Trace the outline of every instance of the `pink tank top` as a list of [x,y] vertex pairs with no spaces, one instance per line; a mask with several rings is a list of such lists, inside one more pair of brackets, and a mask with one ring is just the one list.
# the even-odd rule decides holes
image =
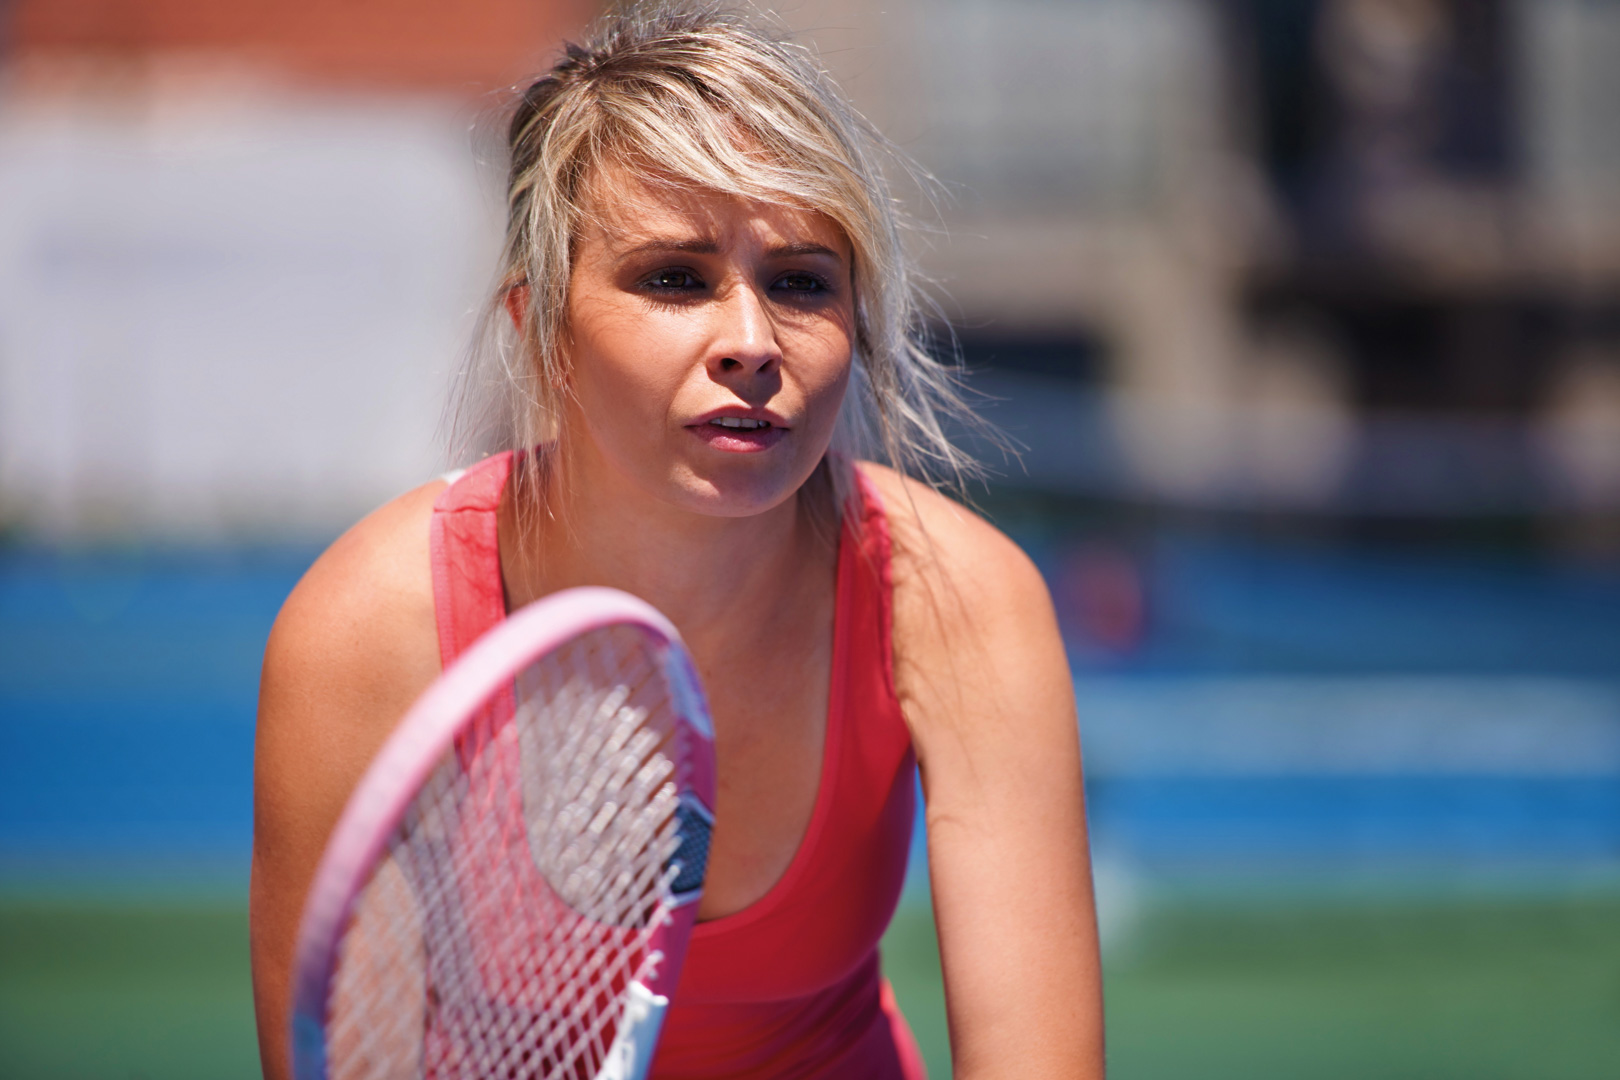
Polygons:
[[[831,1078],[843,1080],[925,1080],[923,1062],[879,968],[877,944],[895,909],[904,876],[914,813],[914,755],[892,682],[889,533],[878,494],[857,469],[857,501],[841,530],[830,695],[821,775],[812,819],[786,872],[760,900],[735,914],[697,924],[654,1062],[653,1080]],[[495,515],[511,469],[511,453],[480,461],[453,483],[436,501],[431,526],[432,573],[441,659],[446,664],[506,615]]]

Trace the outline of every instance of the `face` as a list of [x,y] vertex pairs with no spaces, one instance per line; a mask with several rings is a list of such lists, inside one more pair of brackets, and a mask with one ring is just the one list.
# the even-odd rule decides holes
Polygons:
[[820,213],[705,192],[649,185],[620,170],[605,170],[591,187],[586,224],[576,242],[567,327],[570,389],[566,449],[581,482],[596,491],[633,492],[703,514],[736,517],[759,513],[784,503],[809,476],[827,449],[849,376],[854,330],[851,248],[841,229]]

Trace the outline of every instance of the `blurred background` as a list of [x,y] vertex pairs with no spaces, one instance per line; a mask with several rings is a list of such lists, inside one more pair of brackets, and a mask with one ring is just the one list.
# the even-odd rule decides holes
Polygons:
[[[778,9],[876,122],[941,181],[921,247],[990,418],[1022,446],[975,497],[1048,574],[1076,674],[1105,954],[1113,1077],[1608,1078],[1620,1070],[1620,10],[1617,0],[888,0],[788,1]],[[492,269],[500,202],[489,120],[502,96],[596,12],[590,0],[286,0],[274,6],[182,0],[14,0],[0,4],[0,1075],[17,1078],[256,1075],[244,930],[258,658],[277,607],[320,548],[365,511],[440,471],[441,404]],[[950,1073],[921,846],[884,961],[938,1077]]]

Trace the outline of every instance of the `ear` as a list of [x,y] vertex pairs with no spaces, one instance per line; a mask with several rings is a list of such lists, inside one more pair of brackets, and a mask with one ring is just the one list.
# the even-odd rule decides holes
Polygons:
[[513,285],[506,292],[503,299],[503,303],[514,327],[521,333],[529,302],[530,286],[526,284]]

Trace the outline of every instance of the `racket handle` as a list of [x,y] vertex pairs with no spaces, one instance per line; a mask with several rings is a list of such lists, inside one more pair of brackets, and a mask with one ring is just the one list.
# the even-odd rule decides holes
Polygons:
[[636,979],[631,982],[622,1015],[612,1044],[609,1048],[604,1066],[595,1080],[644,1080],[649,1070],[669,998],[654,993]]
[[293,1070],[291,1075],[302,1080],[309,1078],[316,1080],[325,1080],[327,1074],[326,1047],[326,1032],[323,1024],[305,1011],[297,1010],[293,1017]]

